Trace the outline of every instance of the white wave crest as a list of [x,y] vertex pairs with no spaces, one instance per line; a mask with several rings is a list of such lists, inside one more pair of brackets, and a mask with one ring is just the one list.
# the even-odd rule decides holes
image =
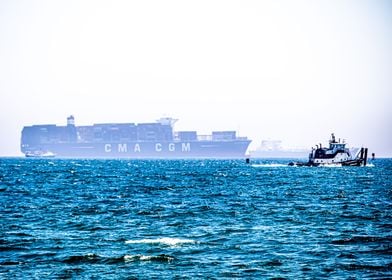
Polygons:
[[252,230],[259,231],[270,231],[274,228],[271,226],[260,225],[252,227]]
[[187,239],[174,238],[164,237],[165,238],[150,239],[130,240],[125,241],[126,244],[163,244],[169,246],[177,246],[179,245],[188,243],[189,244],[193,244],[197,242],[195,240]]
[[125,255],[123,258],[125,262],[142,261],[165,261],[170,262],[174,260],[174,258],[170,256],[162,255],[155,256],[139,255]]
[[254,164],[250,165],[253,167],[260,168],[267,168],[282,167],[288,167],[288,165],[286,164],[282,164],[272,163],[270,164]]
[[126,261],[132,261],[138,258],[138,256],[136,255],[126,255],[122,258],[124,258],[124,261],[128,262]]
[[342,165],[340,164],[326,164],[324,165],[320,165],[319,167],[333,168],[342,167]]

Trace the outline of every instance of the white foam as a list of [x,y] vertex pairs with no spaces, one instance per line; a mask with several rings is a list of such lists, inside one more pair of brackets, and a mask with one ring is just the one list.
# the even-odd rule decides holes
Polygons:
[[150,260],[154,257],[150,256],[141,255],[140,258],[140,260],[144,261],[143,260],[145,261]]
[[126,261],[132,261],[136,259],[137,259],[138,256],[134,255],[126,255],[122,258],[124,258],[124,261],[128,262]]
[[126,255],[123,257],[125,262],[140,261],[149,261],[161,259],[161,260],[165,260],[169,262],[173,261],[174,259],[173,257],[167,256],[157,256],[139,255]]
[[139,255],[125,255],[124,257],[124,261],[127,262],[140,260],[141,261],[148,261],[153,259],[153,256]]
[[285,167],[289,166],[286,164],[282,164],[273,163],[269,164],[254,164],[250,165],[253,167],[260,168],[266,167],[268,168],[281,167]]
[[259,231],[270,231],[274,228],[271,226],[260,225],[252,227],[252,230]]
[[327,164],[323,165],[320,165],[320,167],[326,167],[331,168],[342,167],[342,165],[340,164]]
[[197,242],[195,240],[187,239],[174,238],[164,237],[165,238],[150,239],[130,240],[125,241],[126,244],[162,244],[170,246],[177,246],[181,244],[187,244],[185,243],[192,244]]

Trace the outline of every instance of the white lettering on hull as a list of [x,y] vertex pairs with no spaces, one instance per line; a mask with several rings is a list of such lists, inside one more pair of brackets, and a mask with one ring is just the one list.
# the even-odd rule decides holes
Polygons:
[[170,152],[174,152],[175,150],[175,144],[174,143],[170,143],[168,147],[168,148]]
[[126,152],[127,152],[127,144],[118,144],[118,151],[119,153]]
[[156,143],[155,146],[155,151],[160,152],[162,151],[162,144],[158,143]]
[[190,143],[182,143],[182,152],[190,152],[191,148]]
[[[127,147],[130,145],[125,143],[120,143],[118,144],[117,145],[117,152],[120,153],[126,153],[132,151],[132,147]],[[181,152],[190,152],[191,150],[191,145],[188,141],[188,143],[178,143],[178,145],[181,144]],[[104,152],[107,153],[113,153],[112,144],[106,143],[108,144],[104,144]],[[176,144],[174,143],[169,143],[165,148],[170,152],[175,152],[176,150]],[[166,149],[163,148],[165,147],[160,143],[155,143],[155,152],[161,152]],[[133,152],[136,153],[140,153],[142,149],[141,144],[137,143],[133,146]]]

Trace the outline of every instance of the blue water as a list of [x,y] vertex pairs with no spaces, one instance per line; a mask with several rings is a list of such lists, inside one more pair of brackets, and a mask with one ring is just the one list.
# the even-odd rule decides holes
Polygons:
[[209,278],[272,278],[303,279],[326,278],[333,279],[362,278],[385,279],[392,276],[392,159],[376,159],[369,167],[287,167],[287,161],[254,160],[249,166],[243,160],[172,160],[168,161],[26,159],[4,159],[0,160],[0,278],[9,279],[94,279]]

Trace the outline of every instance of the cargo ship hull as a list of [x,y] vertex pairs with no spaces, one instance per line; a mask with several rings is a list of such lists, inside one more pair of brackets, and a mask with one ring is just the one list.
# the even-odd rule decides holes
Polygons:
[[239,158],[244,157],[250,141],[248,140],[230,141],[222,142],[212,141],[166,142],[135,142],[113,143],[67,143],[45,144],[33,146],[23,145],[21,149],[24,154],[28,154],[30,152],[39,150],[53,152],[57,157],[66,158]]

